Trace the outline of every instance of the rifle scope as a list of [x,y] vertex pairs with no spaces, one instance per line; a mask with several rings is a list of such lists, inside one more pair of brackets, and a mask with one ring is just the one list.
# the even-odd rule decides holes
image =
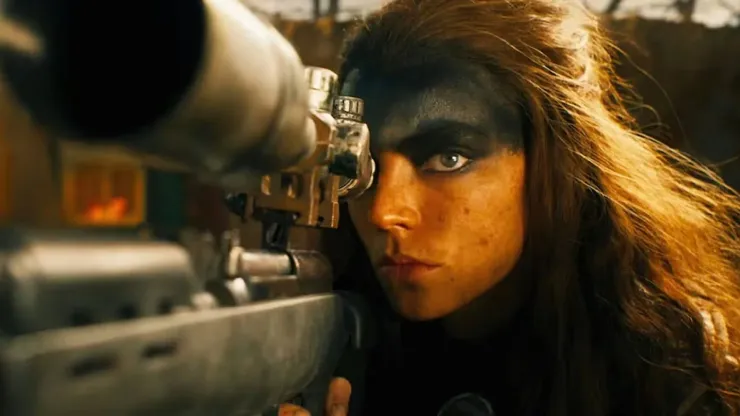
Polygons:
[[13,94],[35,119],[57,137],[90,143],[114,144],[197,174],[227,188],[242,188],[246,179],[294,165],[314,151],[316,131],[310,117],[304,68],[295,50],[275,29],[236,0],[149,0],[145,2],[82,0],[9,0],[2,3],[0,26],[0,69]]

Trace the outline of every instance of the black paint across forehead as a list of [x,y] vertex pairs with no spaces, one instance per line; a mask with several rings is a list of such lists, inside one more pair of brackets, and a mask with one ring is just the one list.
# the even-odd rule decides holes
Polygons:
[[375,151],[396,149],[409,138],[424,136],[427,132],[448,129],[468,130],[493,147],[521,148],[523,144],[524,128],[523,112],[517,102],[515,93],[503,78],[480,66],[463,62],[428,65],[383,74],[361,69],[354,70],[345,75],[342,94],[358,96],[365,101],[365,118],[371,133],[371,142]]

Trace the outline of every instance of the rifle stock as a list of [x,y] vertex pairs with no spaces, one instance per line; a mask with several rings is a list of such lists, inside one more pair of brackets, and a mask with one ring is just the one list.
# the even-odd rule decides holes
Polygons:
[[[147,318],[131,322],[112,323],[82,328],[66,328],[25,335],[10,340],[2,350],[3,379],[9,381],[2,404],[4,414],[58,416],[75,414],[96,415],[256,415],[270,406],[287,401],[313,388],[312,383],[327,382],[349,340],[344,300],[337,294],[323,294],[206,311],[179,313],[171,316]],[[322,415],[323,393],[313,400],[307,396],[303,406],[312,407],[312,414]]]
[[[217,306],[215,296],[204,308],[198,299],[209,294],[200,290],[186,251],[175,243],[130,240],[115,236],[59,232],[27,232],[10,228],[0,232],[3,245],[0,284],[0,303],[3,309],[0,331],[0,384],[2,391],[0,414],[17,416],[102,415],[256,415],[274,405],[301,396],[302,404],[316,414],[321,414],[326,386],[346,349],[363,349],[365,318],[357,298],[324,290],[291,291],[290,297],[274,298],[276,291],[265,290],[266,299],[244,300],[240,306],[236,298]],[[248,288],[268,287],[302,278],[298,275],[282,275]],[[108,252],[108,256],[94,255],[94,251]]]

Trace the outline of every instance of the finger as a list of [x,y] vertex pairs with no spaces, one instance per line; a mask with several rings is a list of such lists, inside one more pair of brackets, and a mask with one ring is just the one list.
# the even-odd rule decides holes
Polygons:
[[348,412],[351,393],[352,392],[351,385],[347,379],[343,378],[334,378],[330,384],[327,396],[326,407],[327,416],[347,416]]
[[283,404],[279,406],[278,416],[311,416],[310,413],[301,407],[293,404]]

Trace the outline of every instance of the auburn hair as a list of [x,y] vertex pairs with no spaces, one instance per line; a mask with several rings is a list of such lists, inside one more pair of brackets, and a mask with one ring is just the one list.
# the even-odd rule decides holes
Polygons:
[[558,0],[395,0],[356,27],[346,44],[341,74],[355,70],[392,76],[448,58],[482,65],[509,83],[518,92],[521,107],[529,123],[526,147],[529,240],[536,283],[530,306],[530,339],[540,343],[545,367],[529,368],[525,400],[554,415],[660,414],[674,413],[677,404],[702,385],[723,409],[736,415],[740,406],[737,368],[740,297],[737,263],[740,247],[735,224],[740,205],[738,197],[712,171],[679,152],[639,133],[617,90],[621,85],[611,63],[616,48],[609,42],[597,18],[574,1]]

